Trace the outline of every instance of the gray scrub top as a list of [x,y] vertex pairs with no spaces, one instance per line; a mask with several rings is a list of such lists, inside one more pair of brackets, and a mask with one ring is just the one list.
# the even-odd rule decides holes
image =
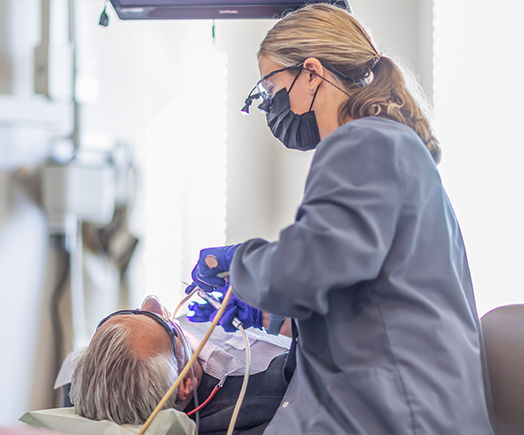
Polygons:
[[307,180],[305,194],[294,224],[282,230],[278,241],[273,243],[258,239],[249,240],[238,248],[233,259],[230,278],[236,295],[251,305],[272,313],[295,318],[298,330],[297,367],[281,406],[264,434],[437,434],[442,435],[493,434],[490,418],[493,410],[480,328],[464,244],[458,224],[434,162],[424,144],[413,130],[397,122],[374,116],[349,122],[339,128],[318,145]]

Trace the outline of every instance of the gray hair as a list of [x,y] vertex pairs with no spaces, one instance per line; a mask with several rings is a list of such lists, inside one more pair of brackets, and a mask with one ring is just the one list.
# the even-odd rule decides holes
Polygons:
[[[84,417],[94,420],[108,419],[119,424],[143,424],[179,375],[179,367],[173,354],[162,354],[140,359],[130,348],[129,337],[130,329],[121,323],[104,327],[94,336],[89,347],[74,352],[70,395],[76,413]],[[177,408],[177,392],[175,391],[163,408]]]

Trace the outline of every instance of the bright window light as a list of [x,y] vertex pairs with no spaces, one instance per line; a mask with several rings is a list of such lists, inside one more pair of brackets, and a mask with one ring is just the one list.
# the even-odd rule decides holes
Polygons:
[[226,89],[227,59],[226,54],[210,47],[207,52],[201,52],[191,57],[191,71],[179,88],[177,96],[154,118],[146,132],[145,159],[143,163],[145,208],[144,213],[144,295],[151,293],[158,295],[165,304],[173,310],[183,295],[183,281],[191,282],[191,271],[198,258],[200,249],[212,246],[222,246],[225,242],[226,216]]
[[435,109],[436,131],[443,148],[443,160],[440,168],[445,185],[461,225],[467,249],[476,294],[479,316],[498,306],[513,303],[524,303],[524,286],[521,273],[524,262],[524,212],[523,201],[524,173],[522,166],[524,151],[521,127],[524,117],[522,103],[524,96],[524,65],[520,55],[524,50],[524,27],[521,20],[524,15],[524,2],[496,0],[435,0]]

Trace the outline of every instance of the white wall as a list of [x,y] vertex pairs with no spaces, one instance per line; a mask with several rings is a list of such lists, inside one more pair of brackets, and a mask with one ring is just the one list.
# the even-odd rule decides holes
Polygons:
[[437,130],[443,149],[443,160],[440,168],[445,185],[461,225],[468,253],[479,313],[483,314],[493,308],[509,303],[524,303],[524,288],[520,273],[524,258],[522,247],[524,243],[524,203],[521,191],[524,183],[522,135],[520,129],[524,115],[521,102],[524,97],[524,63],[520,55],[524,47],[524,31],[521,20],[524,9],[524,2],[514,1],[437,0],[436,15],[435,102]]
[[433,0],[350,0],[355,15],[366,27],[373,37],[380,52],[397,60],[409,67],[418,78],[427,95],[431,100],[433,92],[433,28],[432,24],[433,18]]
[[[255,54],[261,41],[274,22],[270,20],[247,22],[226,20],[217,22],[217,46],[228,54],[229,61],[228,124],[228,201],[227,234],[229,243],[237,243],[251,237],[263,237],[272,240],[277,238],[279,230],[292,222],[303,192],[303,188],[312,154],[287,150],[271,134],[262,115],[253,109],[249,117],[241,116],[240,110],[246,97],[259,78]],[[377,44],[378,49],[386,55],[392,55],[411,68],[420,79],[427,95],[431,98],[433,89],[432,66],[432,0],[351,0],[354,15],[370,30]]]
[[30,407],[49,406],[52,402],[50,371],[52,370],[52,349],[48,310],[51,288],[55,277],[56,263],[52,252],[48,257],[49,248],[45,217],[37,202],[34,168],[47,157],[50,133],[60,131],[61,121],[54,122],[55,115],[64,113],[51,107],[41,98],[34,98],[32,91],[32,51],[38,39],[39,19],[38,2],[31,0],[16,2],[0,0],[0,91],[8,94],[0,95],[0,274],[0,293],[4,301],[4,309],[0,318],[0,345],[4,356],[0,363],[0,425],[11,424]]
[[293,221],[295,213],[302,195],[311,154],[297,151],[290,151],[274,138],[267,127],[265,117],[252,105],[250,116],[244,116],[240,111],[247,96],[260,77],[256,56],[259,44],[269,29],[274,24],[274,20],[239,21],[228,20],[217,22],[217,46],[226,52],[229,60],[228,91],[228,157],[227,162],[228,190],[227,243],[238,243],[252,237],[261,237],[273,240],[278,237],[278,231]]
[[[194,258],[199,254],[192,244],[223,244],[225,240],[225,211],[215,209],[214,220],[207,217],[208,210],[213,208],[214,202],[210,192],[214,192],[216,197],[225,194],[225,180],[221,180],[225,163],[225,143],[218,130],[214,148],[211,140],[204,144],[205,136],[216,129],[217,118],[226,117],[216,106],[225,96],[225,79],[222,65],[224,58],[214,46],[211,36],[211,21],[120,21],[109,8],[110,24],[106,29],[97,25],[100,8],[100,3],[81,3],[83,17],[80,26],[83,58],[96,64],[93,74],[100,84],[100,95],[98,99],[86,105],[83,111],[83,128],[87,131],[101,133],[128,141],[134,145],[138,174],[139,188],[130,229],[141,239],[133,263],[136,267],[131,271],[132,287],[132,303],[137,306],[145,294],[156,293],[170,308],[181,297],[181,279],[189,280],[192,265],[187,258]],[[205,186],[208,190],[195,191],[196,186]],[[225,126],[225,118],[220,123]]]

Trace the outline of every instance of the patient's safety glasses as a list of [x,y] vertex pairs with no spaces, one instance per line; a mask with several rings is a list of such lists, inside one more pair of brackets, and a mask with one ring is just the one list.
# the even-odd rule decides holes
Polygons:
[[106,321],[114,317],[121,315],[144,315],[154,320],[164,328],[168,334],[170,339],[175,357],[178,362],[177,356],[176,337],[179,337],[181,334],[180,327],[175,323],[171,321],[169,317],[164,317],[161,315],[150,311],[139,309],[133,310],[123,310],[117,311],[109,315],[100,321],[96,329],[98,330]]
[[259,98],[263,101],[257,106],[258,110],[264,114],[268,113],[272,103],[273,97],[279,88],[269,80],[269,78],[279,73],[287,70],[300,68],[303,63],[299,63],[290,67],[283,68],[272,72],[268,74],[258,81],[255,87],[251,91],[245,101],[245,104],[241,111],[244,114],[249,114],[249,108],[254,100]]

